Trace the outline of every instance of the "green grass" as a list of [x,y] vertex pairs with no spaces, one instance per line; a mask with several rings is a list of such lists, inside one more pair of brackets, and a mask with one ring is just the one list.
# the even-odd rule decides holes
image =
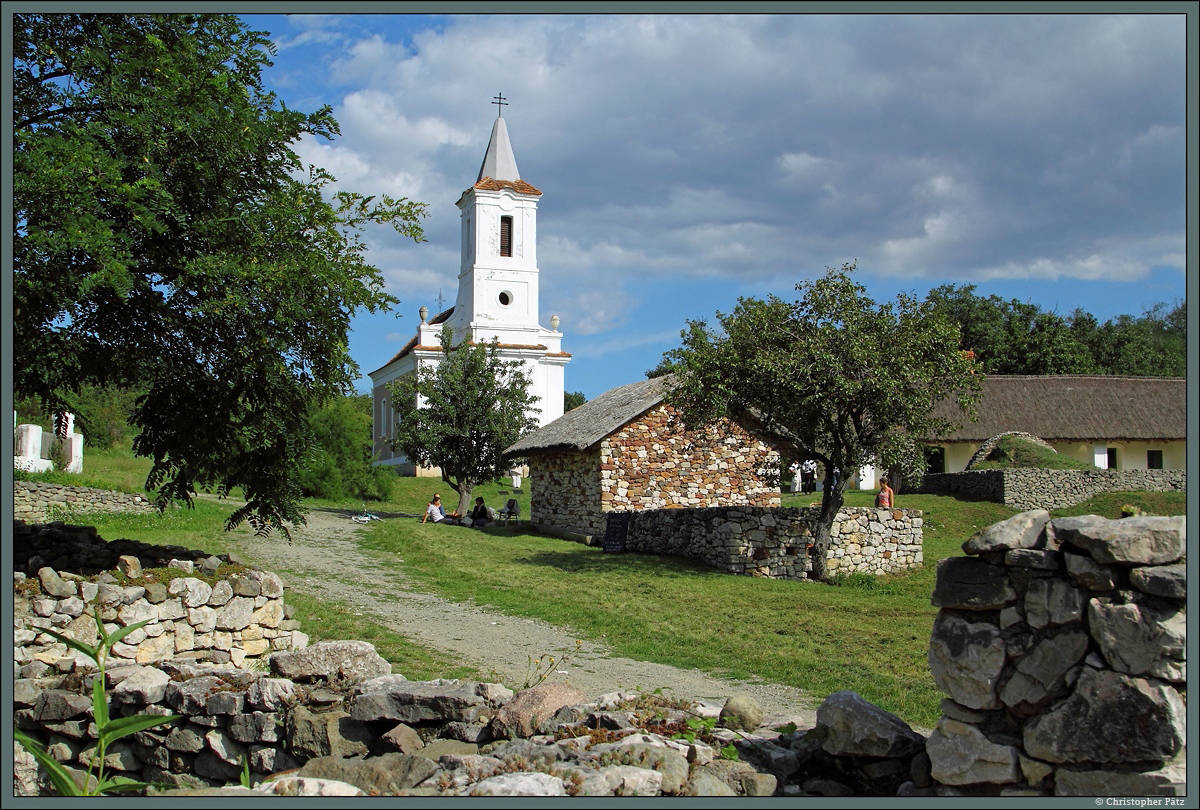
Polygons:
[[149,459],[135,457],[129,446],[101,450],[89,447],[84,450],[83,473],[78,474],[56,471],[33,473],[14,469],[14,475],[17,479],[53,483],[70,486],[91,487],[137,494],[145,494],[144,484],[152,463]]
[[1009,435],[1001,438],[994,449],[983,462],[975,465],[974,469],[1038,468],[1064,470],[1086,470],[1095,469],[1093,465],[1069,457],[1031,441],[1015,436]]
[[[937,559],[961,555],[961,544],[978,530],[1014,514],[1000,504],[949,497],[899,493],[896,506],[924,510],[924,568],[905,575],[878,579],[852,575],[841,579],[839,587],[727,575],[684,560],[635,554],[611,555],[573,543],[502,528],[477,531],[422,525],[415,519],[386,521],[361,534],[360,545],[381,563],[418,580],[427,588],[448,598],[491,606],[512,615],[537,618],[571,628],[579,637],[608,643],[618,655],[704,670],[727,677],[756,678],[794,685],[821,699],[833,691],[851,689],[916,726],[932,726],[938,718],[940,697],[927,668],[926,652],[935,610],[929,603]],[[312,639],[357,638],[370,641],[406,677],[480,677],[443,654],[426,649],[345,606],[291,590],[287,596]],[[221,529],[231,506],[199,499],[194,510],[172,510],[161,516],[87,514],[75,520],[94,524],[107,540],[123,537],[220,553],[236,545]],[[1109,493],[1053,515],[1093,514],[1117,518],[1125,504],[1136,505],[1149,514],[1184,514],[1185,493]],[[392,500],[366,505],[374,514],[420,513],[432,492],[453,496],[439,479],[398,479]],[[480,490],[490,505],[503,505],[505,485],[493,484]],[[308,502],[308,507],[359,511],[362,502]],[[873,491],[847,492],[847,506],[872,506]],[[816,503],[820,495],[782,495],[785,507]],[[517,497],[528,516],[528,485]],[[109,463],[117,470],[127,461],[114,454]]]
[[907,507],[929,509],[925,568],[906,576],[883,578],[848,577],[842,587],[731,576],[689,561],[641,554],[606,555],[599,549],[530,534],[495,531],[463,533],[464,542],[447,542],[447,529],[398,520],[373,529],[359,544],[376,555],[381,565],[402,557],[404,571],[443,596],[568,626],[582,638],[609,643],[617,655],[703,670],[733,678],[759,678],[800,687],[819,697],[848,688],[917,725],[931,726],[936,722],[940,698],[928,670],[926,651],[936,610],[930,604],[936,558],[961,554],[960,545],[974,530],[1014,514],[1000,505],[912,495]]
[[288,590],[285,600],[296,608],[296,615],[302,622],[302,629],[314,643],[323,640],[358,640],[370,642],[382,657],[393,665],[393,671],[411,680],[431,680],[437,678],[459,678],[475,680],[495,680],[495,678],[463,665],[455,657],[417,645],[406,637],[366,617],[360,616],[340,605],[334,605],[297,590]]
[[1059,517],[1094,514],[1111,519],[1122,518],[1122,507],[1128,504],[1139,507],[1146,516],[1162,516],[1185,515],[1187,496],[1186,492],[1112,492],[1099,494],[1079,505],[1051,511],[1052,517]]
[[126,538],[157,545],[175,545],[203,551],[207,554],[225,554],[231,547],[229,536],[223,532],[224,522],[232,510],[227,504],[196,498],[192,507],[169,508],[164,512],[147,514],[55,511],[51,516],[72,523],[95,526],[100,536],[109,541]]

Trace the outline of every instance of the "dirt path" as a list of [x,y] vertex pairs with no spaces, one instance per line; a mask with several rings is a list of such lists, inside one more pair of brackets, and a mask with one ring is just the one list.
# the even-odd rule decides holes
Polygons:
[[261,568],[279,573],[288,588],[341,604],[426,646],[447,652],[484,672],[495,670],[507,683],[523,683],[529,675],[529,661],[541,656],[570,654],[570,659],[553,673],[552,680],[568,680],[591,698],[620,689],[662,690],[675,697],[723,702],[730,694],[743,693],[757,698],[767,715],[782,715],[802,728],[814,726],[817,700],[795,688],[783,685],[722,680],[696,671],[613,656],[603,645],[587,642],[576,652],[576,637],[570,630],[535,620],[512,617],[470,604],[455,603],[415,589],[414,582],[393,570],[383,568],[358,550],[355,534],[365,528],[350,521],[348,513],[316,509],[308,514],[308,525],[294,532],[292,544],[276,533],[267,538],[252,538],[247,532],[238,536],[239,551]]

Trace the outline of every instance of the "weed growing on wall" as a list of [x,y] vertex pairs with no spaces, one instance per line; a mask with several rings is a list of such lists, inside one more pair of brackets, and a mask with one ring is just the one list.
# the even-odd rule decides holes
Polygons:
[[110,719],[105,691],[107,658],[113,646],[130,633],[148,624],[149,620],[135,623],[108,634],[99,615],[98,610],[94,614],[100,640],[95,647],[48,629],[42,631],[82,653],[95,661],[98,672],[93,678],[92,695],[93,719],[98,731],[97,745],[86,772],[80,781],[34,740],[19,731],[14,732],[15,740],[34,756],[47,773],[57,793],[62,796],[95,796],[144,790],[151,785],[121,776],[105,777],[104,760],[108,746],[126,736],[174,721],[181,715],[156,716],[138,715]]

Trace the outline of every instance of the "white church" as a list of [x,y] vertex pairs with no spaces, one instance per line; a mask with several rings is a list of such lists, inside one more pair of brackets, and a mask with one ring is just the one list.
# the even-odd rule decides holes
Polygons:
[[503,118],[498,114],[476,182],[458,200],[462,225],[461,264],[455,305],[431,318],[423,306],[417,334],[385,365],[369,374],[372,381],[375,464],[395,467],[400,475],[440,474],[432,470],[423,470],[389,447],[396,415],[386,385],[402,376],[437,364],[441,358],[440,335],[445,323],[453,329],[455,346],[465,340],[480,343],[498,341],[501,358],[521,361],[531,378],[539,428],[564,415],[564,370],[571,356],[562,351],[558,316],[551,317],[549,330],[539,324],[538,268],[536,250],[536,210],[541,191],[521,179]]

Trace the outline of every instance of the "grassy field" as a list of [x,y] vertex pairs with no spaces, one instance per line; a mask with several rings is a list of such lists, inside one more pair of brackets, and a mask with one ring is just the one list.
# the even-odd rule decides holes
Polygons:
[[[363,533],[360,545],[383,565],[404,571],[432,591],[454,600],[469,600],[518,616],[534,617],[571,628],[579,637],[608,643],[618,655],[698,669],[729,677],[756,678],[793,685],[819,696],[849,688],[913,724],[929,727],[937,720],[940,697],[927,670],[926,652],[935,610],[929,603],[938,559],[961,554],[961,544],[976,531],[1014,513],[999,504],[900,493],[897,506],[924,510],[925,568],[906,575],[886,578],[850,577],[838,587],[726,575],[686,560],[635,554],[611,555],[574,543],[510,529],[460,532],[466,543],[447,542],[447,530],[408,519],[386,520]],[[456,669],[452,661],[341,607],[299,594],[289,595],[312,638],[360,638],[374,642],[382,654],[413,677],[476,675]],[[232,507],[201,499],[193,510],[170,510],[162,516],[86,516],[107,540],[124,537],[220,552],[230,545],[220,528]],[[1110,493],[1054,515],[1094,513],[1116,518],[1127,503],[1153,514],[1184,514],[1185,493]],[[393,500],[366,505],[375,514],[419,513],[434,490],[448,498],[448,490],[438,479],[398,479]],[[501,483],[480,490],[490,505],[500,506],[509,495]],[[847,506],[871,506],[873,492],[849,492]],[[784,494],[784,506],[808,505],[818,496]],[[362,503],[312,502],[311,507],[359,510]],[[105,477],[103,456],[93,453],[93,476]],[[116,457],[114,478],[124,480],[126,460]],[[517,497],[528,515],[528,485]]]

